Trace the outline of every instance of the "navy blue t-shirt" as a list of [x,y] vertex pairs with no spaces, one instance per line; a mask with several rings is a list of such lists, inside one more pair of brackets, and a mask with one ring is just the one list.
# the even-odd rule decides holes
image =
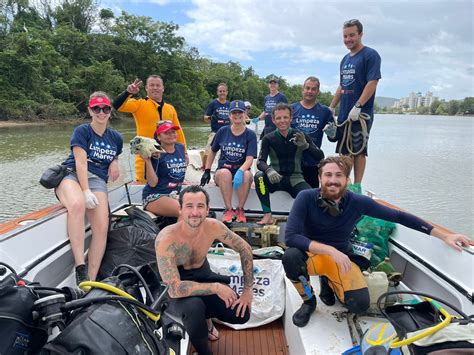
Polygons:
[[[369,47],[364,47],[352,57],[349,52],[342,60],[340,64],[340,84],[341,88],[340,111],[338,118],[338,122],[340,123],[346,120],[350,111],[359,99],[367,83],[372,80],[377,80],[381,78],[381,58],[375,50]],[[374,105],[375,93],[363,106],[361,112],[366,113],[372,116]]]
[[307,252],[311,241],[315,241],[332,246],[341,251],[346,251],[350,242],[351,233],[360,217],[364,215],[402,224],[407,227],[428,234],[432,231],[433,226],[413,215],[399,210],[395,210],[385,206],[366,196],[346,191],[341,202],[342,213],[338,217],[333,217],[320,206],[317,200],[321,189],[304,190],[299,193],[294,202],[288,218],[285,234],[285,242],[288,247],[295,247]]
[[161,153],[159,158],[152,158],[151,160],[153,168],[158,178],[158,182],[156,186],[152,187],[147,183],[143,190],[142,198],[144,199],[152,194],[169,194],[174,191],[178,192],[181,190],[181,186],[184,180],[187,166],[185,154],[185,146],[179,143],[176,143],[174,153]]
[[265,115],[264,117],[265,121],[264,134],[266,134],[275,130],[276,128],[272,121],[272,111],[275,106],[279,103],[283,102],[284,103],[288,103],[288,101],[286,97],[283,93],[279,92],[275,96],[267,95],[264,99],[264,108]]
[[108,181],[108,171],[110,164],[116,157],[122,153],[123,141],[121,134],[114,130],[109,128],[107,128],[102,136],[95,133],[90,124],[82,124],[74,129],[70,142],[71,148],[71,152],[70,154],[63,164],[74,170],[76,170],[75,160],[72,151],[73,147],[81,147],[87,153],[87,166],[89,172],[101,178],[106,182]]
[[212,132],[217,132],[221,127],[226,126],[230,124],[229,115],[229,110],[230,102],[226,101],[223,105],[218,99],[214,99],[207,107],[205,114],[205,116],[211,116],[211,128]]
[[219,129],[212,143],[211,148],[213,152],[221,151],[220,158],[218,162],[218,169],[222,168],[226,168],[230,170],[237,170],[245,161],[247,156],[257,157],[257,140],[255,132],[247,128],[245,130],[241,135],[237,136],[232,133],[231,126],[227,126]]
[[[293,119],[291,125],[294,128],[298,129],[310,137],[318,148],[321,147],[323,136],[323,129],[327,123],[333,120],[332,114],[328,107],[319,103],[307,110],[300,102],[292,103],[293,115]],[[316,166],[320,163],[314,159],[312,155],[305,151],[303,152],[302,165],[305,166]]]

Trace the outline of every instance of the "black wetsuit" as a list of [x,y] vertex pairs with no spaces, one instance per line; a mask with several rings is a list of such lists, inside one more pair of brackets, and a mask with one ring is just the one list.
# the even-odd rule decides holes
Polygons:
[[[225,302],[215,294],[206,296],[194,296],[179,298],[170,298],[170,312],[175,315],[181,318],[184,326],[189,336],[191,342],[199,354],[212,354],[211,350],[208,345],[208,331],[206,319],[211,318],[217,318],[222,321],[233,324],[242,324],[247,322],[250,317],[250,311],[247,309],[244,317],[237,317],[236,313],[237,307],[233,310],[226,307]],[[228,284],[230,283],[230,277],[218,274],[211,271],[207,258],[203,265],[197,269],[185,270],[182,266],[178,267],[181,280],[200,282],[205,283],[217,282]]]
[[[311,188],[311,187],[305,180],[302,173],[301,165],[303,149],[293,143],[295,137],[295,133],[300,131],[296,129],[290,128],[287,137],[283,137],[278,130],[265,135],[261,143],[261,149],[257,165],[258,171],[255,176],[255,185],[257,194],[262,205],[262,209],[265,214],[271,212],[269,193],[281,190],[287,191],[294,199],[300,191]],[[316,146],[308,135],[305,135],[305,139],[309,144],[308,153],[312,155],[315,159],[320,160],[324,158],[323,152]],[[280,182],[276,184],[271,184],[265,172],[270,167],[283,176]],[[270,164],[267,164],[267,157],[270,157]]]

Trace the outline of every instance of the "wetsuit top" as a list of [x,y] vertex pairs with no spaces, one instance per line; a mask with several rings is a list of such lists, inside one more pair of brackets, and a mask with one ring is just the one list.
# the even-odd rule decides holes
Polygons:
[[283,93],[279,92],[274,96],[271,96],[271,94],[267,95],[264,99],[264,107],[265,117],[264,115],[265,125],[264,130],[265,134],[267,134],[272,131],[276,129],[276,126],[273,124],[272,119],[272,111],[275,106],[279,103],[283,102],[284,103],[288,103],[288,101],[286,97]]
[[[328,107],[319,103],[317,103],[310,109],[305,108],[300,102],[292,103],[293,115],[291,126],[300,130],[311,137],[316,146],[320,148],[322,143],[323,135],[323,129],[327,123],[333,120],[332,114]],[[313,158],[310,153],[305,151],[303,154],[302,166],[317,166],[320,162]]]
[[[338,122],[345,121],[350,111],[359,99],[367,83],[372,80],[377,80],[381,78],[381,59],[378,53],[373,49],[369,47],[364,47],[352,57],[349,52],[342,60],[340,64],[340,84],[341,88],[340,111],[338,118]],[[372,116],[374,107],[375,91],[373,96],[366,102],[362,108],[361,112],[366,113]]]
[[89,172],[101,178],[106,182],[108,181],[108,170],[111,162],[119,156],[122,153],[123,141],[121,134],[114,130],[109,128],[107,128],[102,136],[98,135],[92,128],[90,124],[82,124],[74,129],[70,142],[71,150],[70,154],[63,164],[72,169],[76,170],[74,154],[72,153],[73,147],[81,147],[87,153],[87,167]]
[[[175,126],[181,127],[176,110],[171,104],[165,103],[161,106],[155,101],[147,96],[145,99],[139,98],[135,98],[125,90],[114,100],[113,104],[114,108],[121,112],[125,112],[132,113],[136,125],[137,135],[147,137],[153,139],[159,120],[171,120]],[[145,183],[146,181],[144,175],[144,162],[140,156],[136,154],[135,158],[136,178],[137,182]],[[177,133],[177,142],[178,142],[186,146],[186,140],[182,129],[176,131]]]
[[147,183],[143,190],[143,199],[152,194],[170,194],[173,190],[178,192],[181,190],[181,186],[184,180],[187,166],[185,154],[185,149],[183,145],[179,143],[175,143],[175,151],[172,153],[161,153],[159,159],[153,158],[151,160],[153,168],[158,178],[158,182],[156,186],[152,187]]
[[218,99],[214,99],[214,100],[210,102],[206,109],[205,116],[211,116],[211,128],[212,132],[217,132],[221,127],[225,126],[230,125],[229,112],[230,102],[226,101],[225,103],[221,103]]
[[[295,145],[292,140],[298,130],[290,128],[287,137],[282,136],[278,129],[264,136],[261,142],[261,147],[260,154],[258,158],[257,168],[261,171],[265,172],[270,166],[280,174],[280,175],[288,177],[295,175],[301,175],[302,179],[301,161],[303,150]],[[305,135],[305,139],[309,143],[308,154],[318,161],[324,158],[324,154],[314,143],[308,135]],[[267,158],[270,157],[270,164],[267,164]]]
[[312,240],[334,247],[341,251],[347,250],[351,234],[359,218],[364,215],[402,224],[407,227],[428,234],[432,231],[433,226],[413,215],[402,211],[392,209],[380,204],[368,197],[347,191],[343,197],[340,206],[342,213],[336,217],[331,216],[324,208],[319,206],[318,199],[320,192],[320,188],[301,191],[296,198],[294,202],[288,218],[285,234],[285,242],[288,247],[295,247],[307,252]]
[[246,127],[243,133],[237,136],[232,133],[231,126],[225,126],[218,131],[211,145],[211,148],[213,152],[221,151],[220,157],[218,163],[218,169],[222,168],[226,168],[230,170],[237,170],[245,161],[247,156],[257,157],[257,140],[255,132],[247,128]]

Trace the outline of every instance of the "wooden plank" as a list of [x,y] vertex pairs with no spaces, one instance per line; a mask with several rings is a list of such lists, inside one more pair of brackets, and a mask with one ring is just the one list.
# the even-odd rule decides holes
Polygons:
[[[250,355],[273,355],[277,354],[288,355],[288,349],[281,319],[260,327],[241,330],[234,330],[222,324],[214,323],[218,330],[220,339],[214,342],[209,342],[212,352],[216,355],[239,355],[243,354]],[[194,348],[190,347],[189,355],[193,354]]]

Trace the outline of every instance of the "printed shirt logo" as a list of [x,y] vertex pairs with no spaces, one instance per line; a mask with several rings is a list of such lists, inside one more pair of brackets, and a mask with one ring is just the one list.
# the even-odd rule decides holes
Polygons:
[[224,106],[221,106],[217,108],[214,115],[218,121],[218,123],[224,123],[228,121],[229,119],[229,110],[228,108]]
[[229,143],[224,143],[221,147],[222,153],[226,158],[227,161],[232,162],[237,162],[243,158],[244,158],[246,150],[245,146],[238,143],[232,142],[227,142]]
[[354,64],[350,63],[345,63],[342,68],[341,75],[341,86],[346,87],[354,83],[356,75],[356,69]]
[[96,161],[111,162],[115,158],[116,154],[116,149],[109,144],[102,141],[97,141],[90,143],[88,156],[91,160]]
[[186,167],[187,165],[185,159],[181,158],[173,158],[171,159],[166,161],[166,166],[168,170],[168,176],[173,179],[178,180],[183,179],[186,171]]
[[271,114],[271,113],[273,109],[277,104],[277,99],[275,98],[270,98],[265,102],[265,106],[264,110],[267,114]]
[[302,114],[301,116],[297,117],[295,121],[296,121],[297,128],[304,132],[304,133],[309,134],[316,132],[318,129],[320,121],[318,117],[312,114],[307,113],[309,114]]

